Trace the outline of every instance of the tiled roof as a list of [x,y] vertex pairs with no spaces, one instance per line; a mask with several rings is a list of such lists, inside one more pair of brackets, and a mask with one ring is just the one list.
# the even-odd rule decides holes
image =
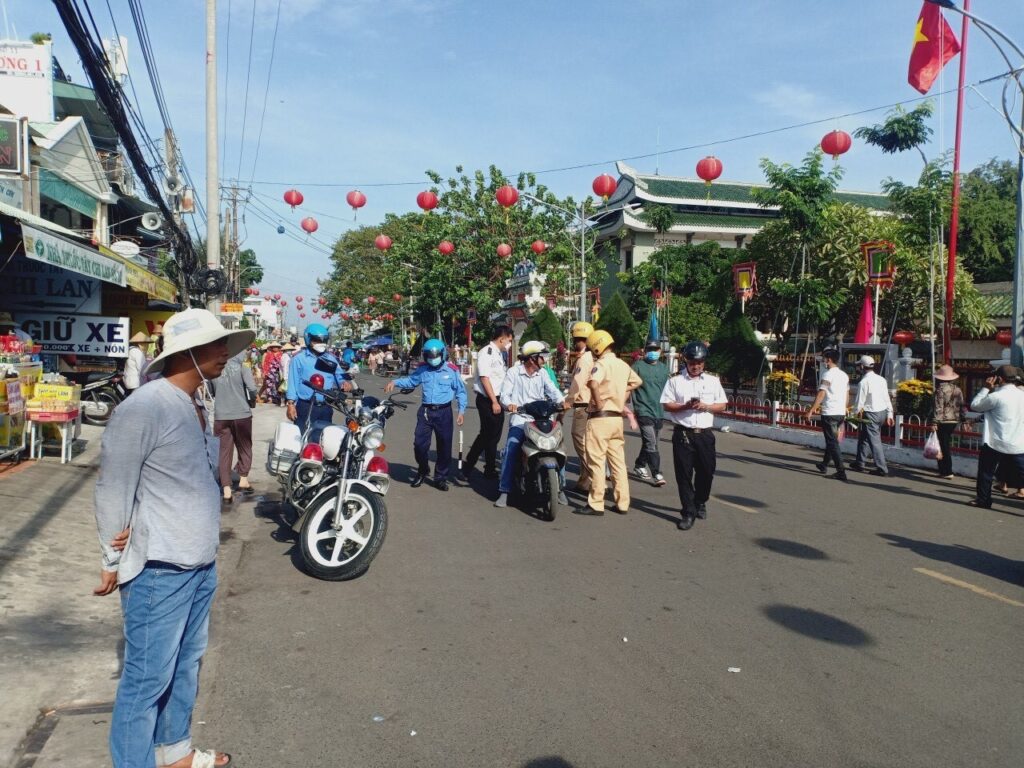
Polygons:
[[760,228],[772,221],[776,220],[776,216],[759,216],[737,215],[726,213],[680,212],[674,215],[674,225],[689,226],[739,228]]
[[[651,195],[665,198],[714,200],[743,203],[758,205],[752,195],[753,190],[766,187],[761,185],[720,182],[711,183],[710,187],[700,180],[675,179],[661,177],[637,175],[638,191],[645,191]],[[837,191],[834,196],[840,201],[879,210],[889,209],[889,201],[886,195],[855,192],[847,192]]]
[[984,309],[988,317],[1010,317],[1013,313],[1013,293],[993,293],[979,295],[979,303]]

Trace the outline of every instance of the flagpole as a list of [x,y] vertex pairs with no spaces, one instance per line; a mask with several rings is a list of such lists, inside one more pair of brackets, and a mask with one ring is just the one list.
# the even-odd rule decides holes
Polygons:
[[[946,286],[945,309],[943,323],[943,361],[947,364],[952,364],[951,345],[951,337],[953,322],[954,290],[958,236],[960,192],[960,167],[965,82],[966,70],[967,40],[970,19],[965,14],[962,18],[962,29],[960,43],[959,78],[958,83],[953,166],[953,182]],[[964,0],[964,11],[970,13],[970,0]]]

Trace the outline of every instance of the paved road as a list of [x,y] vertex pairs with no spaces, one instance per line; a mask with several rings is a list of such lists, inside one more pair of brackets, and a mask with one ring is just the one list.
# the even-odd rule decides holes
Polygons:
[[[563,511],[554,523],[491,506],[486,480],[448,493],[397,483],[387,499],[392,523],[384,549],[366,577],[347,583],[316,582],[296,569],[291,535],[278,524],[272,498],[234,519],[232,535],[242,539],[238,567],[222,583],[198,729],[205,743],[234,751],[244,766],[862,766],[1020,766],[1024,749],[1021,631],[1024,627],[1024,567],[1020,559],[1024,506],[982,512],[965,506],[971,484],[963,478],[946,484],[909,471],[887,480],[858,474],[849,486],[818,475],[809,450],[721,433],[719,473],[709,519],[686,534],[675,529],[676,489],[634,485],[635,503],[627,517],[580,518]],[[412,412],[395,417],[389,428],[387,453],[398,480],[410,476]],[[466,430],[468,444],[477,420],[471,411]]]

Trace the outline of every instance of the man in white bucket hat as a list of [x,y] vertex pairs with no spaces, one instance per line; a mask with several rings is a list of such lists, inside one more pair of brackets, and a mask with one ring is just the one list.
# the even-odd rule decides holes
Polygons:
[[222,768],[232,762],[228,754],[193,749],[190,732],[191,714],[196,698],[200,660],[206,648],[210,606],[216,586],[215,558],[219,541],[221,500],[217,478],[218,446],[212,432],[212,420],[196,394],[202,384],[218,377],[230,358],[246,348],[255,336],[251,330],[229,331],[206,309],[189,309],[173,315],[163,326],[164,349],[150,364],[148,372],[163,373],[118,406],[102,438],[100,475],[95,490],[95,510],[103,558],[100,586],[93,591],[104,596],[119,588],[124,619],[124,663],[112,717],[110,745],[114,768],[169,766],[176,768]]

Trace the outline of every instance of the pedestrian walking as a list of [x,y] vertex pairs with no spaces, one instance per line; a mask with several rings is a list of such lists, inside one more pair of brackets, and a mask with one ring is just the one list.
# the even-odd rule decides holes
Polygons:
[[123,382],[128,394],[131,394],[146,382],[145,373],[149,361],[145,349],[150,343],[149,335],[140,331],[133,335],[129,341],[129,347],[123,375]]
[[676,526],[681,530],[690,530],[697,518],[706,520],[708,502],[716,469],[716,443],[713,431],[714,414],[726,410],[728,400],[719,378],[705,371],[708,348],[702,341],[691,341],[684,347],[681,372],[668,380],[661,394],[660,401],[667,419],[674,423],[672,439],[674,468],[681,506],[681,519]]
[[224,501],[229,503],[233,500],[232,463],[236,450],[239,458],[233,469],[239,474],[238,489],[242,495],[250,495],[253,491],[248,479],[252,463],[252,409],[255,405],[256,385],[250,369],[245,363],[245,352],[230,359],[219,377],[211,381],[214,398],[214,433],[219,441],[219,476]]
[[[312,323],[307,326],[304,333],[305,347],[294,356],[289,363],[286,390],[287,418],[304,430],[310,425],[319,422],[332,423],[333,409],[324,402],[322,395],[314,392],[307,382],[315,372],[325,377],[325,388],[349,391],[353,388],[351,377],[333,354],[327,351],[330,338],[328,327],[318,323]],[[320,430],[313,428],[310,438],[315,441],[319,439]],[[334,374],[316,368],[321,359],[324,363],[320,368],[333,368]]]
[[[556,404],[566,405],[566,399],[544,370],[544,350],[546,345],[540,341],[535,340],[524,343],[519,355],[519,363],[509,370],[503,380],[500,396],[501,406],[510,413],[510,425],[503,458],[497,498],[493,506],[502,508],[507,506],[509,494],[512,490],[520,460],[522,443],[525,437],[524,425],[531,419],[519,413],[519,408],[531,402],[546,400]],[[558,499],[563,504],[568,503],[561,488]]]
[[276,405],[280,405],[282,401],[281,393],[279,388],[283,379],[282,374],[285,364],[283,358],[282,344],[277,341],[272,341],[267,344],[267,350],[263,356],[262,365],[264,398],[266,402],[271,402]]
[[579,494],[590,494],[591,482],[586,457],[586,436],[587,410],[591,394],[588,386],[588,382],[593,365],[593,356],[587,348],[587,340],[594,331],[593,326],[587,322],[580,321],[572,325],[571,332],[573,348],[578,355],[573,372],[567,397],[572,409],[572,419],[571,432],[572,440],[579,464],[579,474],[574,489]]
[[959,378],[951,366],[947,364],[940,367],[934,376],[936,383],[933,399],[933,408],[930,421],[930,429],[937,434],[941,452],[941,456],[937,459],[939,477],[945,479],[954,478],[952,459],[952,434],[964,419],[966,409],[962,390],[956,382]]
[[894,423],[894,413],[887,380],[874,371],[875,361],[870,355],[863,355],[858,361],[858,368],[861,373],[854,412],[863,420],[858,431],[858,440],[855,460],[850,464],[850,468],[856,471],[864,471],[866,450],[869,446],[875,465],[874,475],[884,477],[889,475],[881,437],[881,428],[882,424],[892,427]]
[[642,445],[634,465],[634,471],[640,479],[651,481],[657,486],[663,486],[667,483],[660,470],[659,437],[664,417],[664,411],[661,402],[661,396],[669,377],[667,366],[661,359],[661,348],[656,340],[651,340],[646,345],[643,357],[635,362],[632,367],[642,381],[642,385],[631,393],[632,409],[638,422]]
[[992,484],[997,469],[1004,464],[1015,467],[1018,476],[1024,477],[1024,391],[1016,386],[1018,371],[1013,365],[1002,365],[987,379],[970,404],[970,410],[984,414],[984,420],[981,450],[979,454],[976,484],[976,497],[967,503],[973,507],[992,508]]
[[835,478],[847,483],[847,475],[844,468],[838,434],[847,414],[849,394],[849,377],[838,365],[839,355],[837,350],[830,348],[822,352],[826,370],[822,377],[815,399],[807,411],[807,417],[820,411],[822,429],[825,441],[824,457],[822,462],[816,463],[817,469],[823,474],[827,473],[828,463],[832,461],[836,469]]
[[452,450],[453,425],[452,420],[452,399],[456,401],[458,412],[454,422],[461,427],[464,422],[464,415],[468,402],[466,390],[460,375],[447,364],[447,349],[441,339],[429,339],[422,346],[423,363],[411,375],[390,381],[385,386],[386,394],[398,389],[422,387],[422,402],[417,413],[417,423],[414,435],[414,453],[417,464],[417,472],[411,483],[412,488],[421,486],[429,475],[429,451],[432,434],[436,440],[436,457],[434,477],[434,486],[441,491],[448,491]]
[[606,461],[610,468],[616,513],[627,514],[631,500],[625,458],[623,417],[633,418],[626,399],[642,382],[637,374],[615,354],[613,337],[606,331],[600,330],[588,336],[587,347],[595,358],[587,384],[590,391],[590,403],[587,409],[587,419],[585,449],[588,472],[591,485],[587,503],[572,509],[575,514],[598,516],[603,515],[606,480],[604,469]]
[[506,356],[513,340],[513,331],[508,325],[499,325],[493,329],[490,342],[477,353],[476,376],[473,386],[476,407],[480,421],[480,431],[470,447],[459,477],[460,481],[467,482],[480,456],[484,456],[484,477],[489,478],[498,478],[497,449],[504,427],[504,412],[499,397],[507,369]]
[[243,350],[255,335],[249,330],[226,330],[213,314],[204,309],[189,309],[173,315],[164,325],[165,348],[150,364],[150,371],[164,373],[118,406],[103,434],[99,477],[95,490],[95,512],[102,553],[101,581],[94,594],[107,595],[119,588],[124,622],[124,662],[113,709],[109,742],[114,768],[152,768],[156,766],[202,766],[222,768],[230,763],[229,754],[195,751],[191,738],[191,715],[196,699],[200,662],[206,648],[210,608],[217,582],[215,560],[219,542],[221,502],[216,475],[218,452],[211,417],[197,393],[201,385],[220,376],[229,359]]

